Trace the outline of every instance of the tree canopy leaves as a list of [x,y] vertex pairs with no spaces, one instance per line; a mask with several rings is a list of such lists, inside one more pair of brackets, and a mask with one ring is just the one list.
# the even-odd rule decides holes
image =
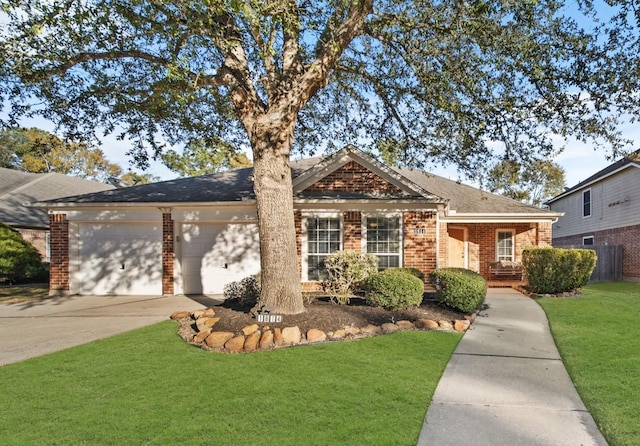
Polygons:
[[485,187],[490,191],[539,207],[547,200],[559,194],[564,190],[565,182],[565,173],[562,167],[551,161],[545,160],[536,160],[527,165],[523,165],[508,159],[503,159],[490,169],[484,183]]
[[36,128],[28,129],[17,127],[0,130],[0,167],[16,169],[36,173],[54,172],[86,179],[99,180],[103,181],[110,177],[116,177],[121,175],[121,166],[108,161],[101,149],[91,146],[84,142],[65,141],[53,134]]
[[[1,37],[0,95],[12,118],[37,112],[57,121],[68,132],[93,132],[98,126],[108,132],[124,124],[124,131],[139,138],[131,156],[144,165],[148,158],[145,143],[159,153],[165,144],[216,138],[236,147],[248,143],[246,108],[265,112],[280,102],[299,109],[293,150],[306,153],[332,149],[351,142],[370,150],[383,143],[405,164],[419,165],[434,160],[460,165],[461,170],[473,173],[491,157],[497,141],[512,159],[544,158],[552,153],[553,136],[572,137],[608,145],[615,152],[625,147],[615,123],[620,116],[634,116],[638,110],[638,33],[633,1],[568,3],[551,0],[529,1],[501,0],[455,1],[293,1],[271,2],[110,0],[100,1],[1,2],[8,19]],[[323,84],[315,84],[314,71],[329,70],[329,76]],[[350,32],[356,14],[365,15],[363,26]],[[298,95],[309,99],[299,104],[294,100]]]

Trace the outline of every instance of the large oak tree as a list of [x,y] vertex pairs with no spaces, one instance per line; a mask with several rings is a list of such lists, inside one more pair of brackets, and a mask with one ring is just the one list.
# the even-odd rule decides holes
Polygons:
[[58,123],[66,132],[123,131],[139,139],[131,154],[141,164],[162,151],[162,143],[224,141],[235,148],[247,143],[252,148],[262,261],[262,303],[284,313],[303,312],[296,252],[290,160],[292,152],[329,151],[348,142],[389,154],[406,164],[419,165],[433,160],[457,164],[462,171],[474,173],[492,157],[492,147],[499,141],[510,159],[526,161],[547,156],[552,151],[551,134],[606,143],[615,151],[623,147],[615,126],[616,117],[637,112],[638,70],[638,35],[633,13],[634,1],[620,2],[598,23],[594,3],[580,0],[570,8],[555,0],[461,0],[415,1],[333,0],[206,0],[196,1],[146,0],[14,0],[1,2],[7,19],[0,38],[0,96],[11,118],[38,113]]

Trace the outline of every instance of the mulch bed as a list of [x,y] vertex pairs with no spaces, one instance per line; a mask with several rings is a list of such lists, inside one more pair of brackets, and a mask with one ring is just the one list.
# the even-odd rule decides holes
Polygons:
[[[414,322],[419,319],[444,320],[450,321],[464,319],[464,314],[442,307],[435,301],[427,296],[419,307],[396,311],[365,305],[363,299],[353,297],[348,305],[339,305],[332,302],[327,297],[319,296],[306,303],[304,313],[293,315],[282,315],[282,323],[266,323],[258,325],[268,325],[272,328],[277,327],[298,326],[303,333],[313,328],[329,333],[350,326],[362,328],[370,324],[379,326],[388,322],[394,323],[400,320],[407,320]],[[243,327],[257,323],[255,316],[246,309],[240,308],[226,301],[223,305],[213,307],[217,316],[221,319],[215,326],[215,331],[227,331],[235,333],[241,332]]]

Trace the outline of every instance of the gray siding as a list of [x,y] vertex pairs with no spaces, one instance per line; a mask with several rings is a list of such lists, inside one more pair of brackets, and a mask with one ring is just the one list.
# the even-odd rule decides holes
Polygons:
[[[634,166],[630,166],[620,172],[576,191],[550,204],[551,211],[566,213],[553,226],[553,238],[564,237],[579,234],[636,225],[640,223],[640,169]],[[583,192],[591,188],[591,217],[583,217]]]

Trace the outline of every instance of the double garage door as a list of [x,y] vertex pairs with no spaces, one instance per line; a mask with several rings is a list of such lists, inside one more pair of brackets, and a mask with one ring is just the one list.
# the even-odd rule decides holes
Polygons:
[[[133,224],[128,223],[98,224],[80,223],[77,229],[77,255],[71,278],[72,292],[87,295],[162,295],[162,224],[148,223]],[[176,274],[180,274],[176,291],[186,294],[218,294],[223,292],[224,285],[259,272],[260,268],[258,228],[256,224],[196,223],[176,224],[175,250]]]

